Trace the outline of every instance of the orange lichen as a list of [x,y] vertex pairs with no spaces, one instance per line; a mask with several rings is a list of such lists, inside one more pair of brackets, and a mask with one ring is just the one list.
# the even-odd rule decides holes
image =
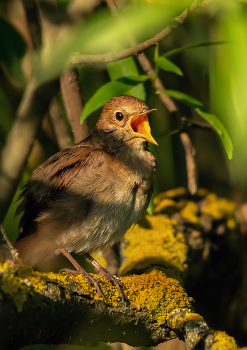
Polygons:
[[183,233],[176,232],[175,228],[176,221],[167,218],[162,215],[156,215],[154,216],[148,216],[133,228],[128,231],[125,236],[127,243],[125,250],[123,254],[126,258],[120,269],[121,275],[125,275],[131,271],[138,269],[144,269],[151,265],[160,265],[173,270],[174,273],[178,276],[182,276],[187,267],[186,263],[187,247]]
[[[150,272],[145,273],[141,275],[134,275],[121,278],[121,282],[125,285],[124,294],[125,298],[135,307],[139,310],[144,307],[148,312],[148,317],[155,320],[160,324],[164,323],[171,311],[177,308],[190,308],[192,299],[188,297],[178,280],[166,276],[164,272],[155,269]],[[47,289],[47,283],[54,282],[52,287],[59,299],[64,295],[68,300],[72,297],[69,289],[65,291],[59,287],[59,283],[69,286],[71,280],[77,283],[79,294],[86,295],[93,299],[101,299],[96,291],[95,287],[89,286],[85,279],[80,275],[73,275],[64,273],[60,274],[50,273],[42,273],[35,271],[29,266],[24,265],[17,269],[7,268],[2,276],[1,291],[12,298],[19,312],[21,312],[29,294],[33,295],[37,293],[43,294]],[[106,299],[106,303],[115,307],[119,305],[120,298],[116,287],[102,277],[100,277],[102,281],[100,287]],[[11,269],[11,273],[5,272]]]
[[192,299],[188,296],[179,282],[179,281],[173,278],[167,277],[165,273],[155,269],[150,272],[139,275],[132,275],[121,278],[121,280],[125,286],[124,294],[132,305],[139,310],[139,309],[143,308],[147,309],[150,319],[156,320],[158,324],[163,324],[169,317],[174,309],[181,308],[190,308]]
[[214,341],[211,350],[233,350],[238,349],[236,342],[234,338],[228,335],[223,331],[218,331],[214,333]]

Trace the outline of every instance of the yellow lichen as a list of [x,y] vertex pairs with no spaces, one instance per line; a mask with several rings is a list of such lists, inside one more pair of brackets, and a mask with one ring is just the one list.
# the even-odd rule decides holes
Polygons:
[[172,213],[177,211],[178,210],[176,202],[168,198],[164,198],[155,208],[155,212],[160,213],[164,211],[167,211]]
[[233,350],[238,349],[236,342],[234,338],[228,335],[223,331],[218,331],[214,333],[214,341],[211,350]]
[[151,265],[161,265],[170,268],[177,276],[181,276],[187,268],[186,262],[187,251],[187,247],[184,235],[176,231],[174,227],[176,225],[176,221],[168,219],[162,215],[158,215],[154,216],[148,216],[133,228],[128,231],[125,235],[125,237],[127,244],[124,254],[127,258],[120,268],[121,275],[124,275],[135,269],[143,269]]
[[125,286],[124,294],[132,305],[139,310],[139,309],[144,308],[148,310],[150,319],[156,320],[158,324],[163,324],[169,317],[174,309],[181,308],[190,308],[192,299],[185,292],[179,281],[173,278],[167,277],[165,273],[159,270],[154,269],[149,273],[144,273],[140,275],[132,275],[121,278],[121,280]]
[[192,223],[197,224],[199,223],[198,212],[198,208],[197,204],[191,201],[189,201],[189,203],[188,201],[182,210],[181,209],[180,215],[184,218],[191,222]]
[[201,337],[199,336],[197,336],[195,341],[196,345],[201,339]]
[[[184,324],[184,323],[189,321],[194,320],[201,322],[205,322],[204,321],[203,317],[198,314],[190,312],[186,312],[185,316],[181,317],[182,316],[177,316],[172,319],[172,325],[174,329],[177,328],[179,328],[181,331]],[[173,314],[169,315],[170,316]]]
[[182,196],[186,196],[188,193],[187,189],[183,188],[184,187],[180,187],[175,189],[174,189],[166,191],[166,192],[161,193],[157,196],[154,199],[154,204],[155,206],[159,204],[163,199],[168,198],[174,198]]
[[[10,296],[17,308],[18,312],[21,312],[23,308],[23,304],[27,300],[28,294],[32,295],[36,292],[42,294],[45,289],[46,289],[47,285],[48,278],[43,274],[33,270],[32,268],[26,265],[22,265],[18,268],[8,263],[7,261],[0,265],[0,270],[2,274],[1,286],[0,287],[3,293]],[[57,293],[60,292],[55,286]]]
[[235,218],[231,217],[233,218],[229,218],[227,221],[227,227],[229,230],[233,230],[235,229],[237,224]]
[[233,216],[236,208],[236,204],[234,202],[227,200],[223,198],[219,198],[214,194],[211,193],[206,197],[205,202],[202,208],[202,212],[206,214],[208,214],[212,216],[217,220],[223,219],[224,218],[228,218]]
[[22,311],[23,304],[27,299],[28,289],[26,284],[24,283],[20,283],[19,279],[14,278],[16,277],[12,274],[8,275],[4,275],[2,276],[1,289],[3,293],[10,295],[13,300],[15,305],[17,308],[18,312]]

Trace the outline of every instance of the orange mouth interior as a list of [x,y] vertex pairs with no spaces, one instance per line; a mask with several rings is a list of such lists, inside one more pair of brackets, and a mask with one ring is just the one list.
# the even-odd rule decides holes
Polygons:
[[158,146],[158,145],[154,138],[152,137],[151,132],[150,126],[148,120],[147,114],[145,113],[139,115],[131,117],[130,120],[130,126],[133,131],[134,132],[140,135],[146,139],[148,141]]

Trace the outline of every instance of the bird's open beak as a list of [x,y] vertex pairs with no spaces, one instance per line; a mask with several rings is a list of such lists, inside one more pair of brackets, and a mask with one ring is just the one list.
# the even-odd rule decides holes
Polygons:
[[147,114],[157,109],[149,109],[143,113],[135,116],[132,116],[129,121],[129,125],[130,127],[135,133],[140,135],[146,139],[146,140],[155,145],[158,146],[158,144],[155,140],[151,134],[151,131],[150,126],[148,120]]

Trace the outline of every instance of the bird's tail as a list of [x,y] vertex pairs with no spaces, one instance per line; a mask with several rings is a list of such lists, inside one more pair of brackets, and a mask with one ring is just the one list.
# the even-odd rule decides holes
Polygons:
[[41,237],[37,234],[33,234],[19,239],[14,243],[14,248],[18,250],[20,259],[26,264],[36,267],[39,267],[40,265],[56,256],[56,248],[52,241],[46,238]]

